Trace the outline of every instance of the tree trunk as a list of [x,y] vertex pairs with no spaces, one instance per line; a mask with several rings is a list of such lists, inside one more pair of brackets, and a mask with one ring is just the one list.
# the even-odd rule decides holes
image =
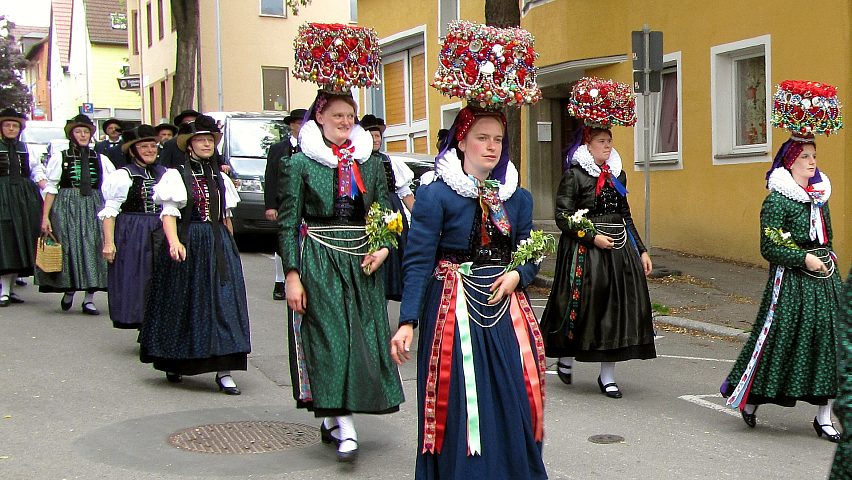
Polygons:
[[198,37],[199,7],[198,0],[170,0],[176,29],[177,44],[172,96],[170,106],[170,117],[173,118],[182,111],[193,107],[195,81],[197,72],[196,65],[199,41]]
[[[521,16],[519,0],[485,0],[485,17],[487,25],[501,28],[516,27],[520,27],[520,20]],[[510,140],[510,159],[517,168],[520,169],[521,147],[521,120],[520,109],[516,107],[506,107],[504,110],[507,120],[507,134]]]

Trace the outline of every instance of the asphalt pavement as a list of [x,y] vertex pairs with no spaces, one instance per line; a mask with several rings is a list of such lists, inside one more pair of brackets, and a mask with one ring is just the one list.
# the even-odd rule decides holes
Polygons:
[[[411,361],[400,369],[407,400],[398,413],[381,416],[356,415],[361,457],[353,466],[336,463],[333,448],[318,442],[315,417],[295,408],[289,383],[284,303],[271,300],[273,267],[271,255],[256,250],[242,255],[251,317],[253,349],[247,372],[235,372],[234,377],[244,394],[230,397],[218,392],[212,374],[187,377],[179,384],[169,384],[162,374],[139,362],[135,331],[113,329],[107,316],[92,317],[79,314],[79,298],[70,312],[59,311],[59,295],[39,294],[32,284],[17,291],[28,303],[0,309],[0,479],[140,479],[231,478],[295,479],[369,478],[382,479],[412,478],[416,451],[415,364]],[[708,260],[655,252],[656,265],[681,270],[680,278],[651,283],[652,299],[672,317],[658,319],[657,360],[620,363],[615,374],[625,398],[608,400],[597,390],[597,364],[575,364],[574,385],[563,385],[555,375],[548,375],[546,404],[544,457],[551,479],[581,479],[826,478],[833,455],[833,444],[817,438],[810,424],[816,408],[805,404],[795,408],[763,407],[758,412],[758,428],[748,429],[735,411],[727,408],[717,390],[742,345],[741,340],[718,332],[739,334],[752,323],[767,274],[759,269],[738,265],[707,265]],[[169,440],[182,431],[209,428],[232,422],[262,422],[298,424],[314,440],[285,450],[263,453],[198,453],[174,447]],[[540,315],[546,300],[546,288],[532,288],[533,306]],[[399,305],[390,303],[390,325],[395,325]],[[98,293],[95,303],[106,312],[106,296]],[[679,325],[696,327],[705,326],[709,334]]]

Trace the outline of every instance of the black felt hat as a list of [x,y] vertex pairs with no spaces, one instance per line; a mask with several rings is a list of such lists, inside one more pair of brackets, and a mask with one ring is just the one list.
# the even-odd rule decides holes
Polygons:
[[195,121],[182,124],[178,127],[177,145],[180,150],[185,151],[192,137],[202,134],[209,134],[213,135],[215,144],[218,144],[222,136],[222,134],[216,122],[212,117],[202,114],[197,117]]
[[385,122],[383,118],[378,118],[371,114],[367,114],[362,117],[360,121],[360,125],[365,131],[376,130],[383,134],[386,128]]
[[122,132],[121,136],[123,141],[121,148],[123,153],[127,154],[131,146],[141,141],[150,141],[157,142],[157,132],[154,127],[146,124],[142,124],[133,129]]
[[197,111],[191,109],[187,109],[179,113],[174,119],[174,125],[179,125],[183,124],[186,117],[198,117],[202,114]]
[[21,131],[25,128],[26,122],[26,116],[12,108],[7,107],[0,111],[0,124],[4,121],[14,121],[19,123]]
[[178,130],[177,126],[174,125],[169,123],[162,123],[154,127],[158,135],[162,130],[169,130],[171,131],[173,136],[178,134]]
[[304,117],[307,112],[307,109],[294,109],[283,119],[284,123],[289,124],[295,121],[303,120]]
[[74,128],[79,127],[84,127],[89,129],[92,136],[95,135],[96,127],[92,120],[87,116],[83,114],[79,114],[66,121],[64,129],[66,136],[69,140],[72,140],[72,136],[71,133]]
[[115,118],[110,118],[103,123],[102,130],[105,133],[109,125],[116,125],[119,133],[123,131],[123,125],[121,121]]

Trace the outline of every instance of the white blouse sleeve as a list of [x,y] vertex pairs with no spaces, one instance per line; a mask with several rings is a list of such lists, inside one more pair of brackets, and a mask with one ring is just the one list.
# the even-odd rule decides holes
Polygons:
[[132,179],[128,171],[124,169],[120,169],[107,176],[101,188],[104,199],[104,207],[98,214],[99,219],[110,218],[117,217],[121,210],[121,206],[127,199],[128,192],[132,184]]
[[101,166],[101,174],[103,179],[108,178],[111,173],[115,172],[116,169],[114,165],[108,157],[100,153],[99,158]]
[[232,209],[241,201],[237,190],[233,182],[229,176],[221,173],[225,189],[225,217],[233,217]]
[[44,165],[40,162],[38,158],[33,158],[36,156],[29,154],[29,158],[30,178],[33,182],[38,183],[42,181],[47,179],[46,172]]
[[62,173],[63,151],[56,151],[51,154],[48,160],[45,170],[45,174],[47,182],[43,193],[58,195],[58,185],[60,181]]
[[394,174],[396,186],[395,186],[397,195],[401,199],[409,195],[412,195],[411,184],[414,178],[414,173],[403,161],[390,157],[391,165]]
[[168,169],[161,179],[154,187],[154,194],[153,199],[155,203],[162,205],[163,209],[160,215],[161,220],[165,216],[169,216],[181,218],[180,209],[186,206],[187,200],[187,191],[180,171],[176,169]]

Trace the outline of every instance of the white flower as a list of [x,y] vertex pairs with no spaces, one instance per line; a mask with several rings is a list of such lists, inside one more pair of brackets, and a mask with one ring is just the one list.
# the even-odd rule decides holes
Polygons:
[[395,220],[397,214],[393,213],[389,213],[384,215],[383,214],[383,219],[384,223],[389,225],[391,223]]
[[781,235],[782,239],[786,240],[791,238],[791,233],[789,232],[782,232]]

